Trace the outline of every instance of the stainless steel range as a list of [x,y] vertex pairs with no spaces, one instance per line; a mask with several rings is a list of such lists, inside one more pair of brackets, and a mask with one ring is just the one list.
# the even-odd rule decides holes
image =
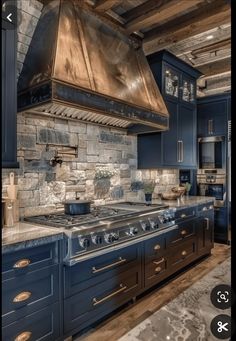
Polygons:
[[148,206],[143,203],[125,202],[115,204],[102,206],[92,207],[90,214],[72,216],[61,213],[28,217],[24,220],[42,225],[60,228],[67,236],[65,244],[64,257],[65,262],[72,265],[78,261],[78,257],[85,256],[92,253],[100,251],[104,252],[107,250],[108,252],[118,244],[125,244],[132,240],[141,240],[148,236],[155,233],[160,230],[175,226],[175,209],[171,209],[167,206],[155,204]]

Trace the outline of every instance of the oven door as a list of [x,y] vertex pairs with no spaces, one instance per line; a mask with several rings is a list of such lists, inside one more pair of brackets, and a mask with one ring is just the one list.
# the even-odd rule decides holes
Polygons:
[[216,137],[211,137],[199,138],[198,141],[198,156],[199,168],[202,169],[222,169],[224,166],[224,137],[222,136],[218,136]]

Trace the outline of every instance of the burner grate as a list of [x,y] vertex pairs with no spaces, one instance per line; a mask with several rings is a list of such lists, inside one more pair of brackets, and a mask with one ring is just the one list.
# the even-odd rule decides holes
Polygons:
[[58,213],[52,214],[27,217],[23,220],[44,225],[48,226],[57,227],[70,228],[94,222],[99,222],[101,219],[113,217],[119,217],[122,215],[127,214],[127,210],[114,208],[102,207],[95,207],[91,209],[91,213],[87,214],[79,215],[67,215],[63,213]]

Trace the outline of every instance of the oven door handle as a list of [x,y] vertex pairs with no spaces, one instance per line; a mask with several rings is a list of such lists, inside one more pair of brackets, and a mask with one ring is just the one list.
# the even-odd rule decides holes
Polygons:
[[94,267],[92,267],[92,273],[98,273],[105,270],[109,269],[117,265],[119,265],[125,263],[127,260],[125,258],[119,257],[118,261],[115,262],[107,265],[103,267],[97,269],[94,265]]

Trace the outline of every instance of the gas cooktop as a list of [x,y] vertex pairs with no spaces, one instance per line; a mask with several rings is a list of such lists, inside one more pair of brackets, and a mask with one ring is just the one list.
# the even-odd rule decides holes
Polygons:
[[68,229],[75,227],[79,227],[81,225],[89,225],[100,221],[107,218],[114,217],[118,218],[127,214],[132,213],[124,209],[113,208],[104,206],[98,206],[91,208],[90,214],[76,215],[68,215],[63,212],[45,215],[41,215],[29,217],[24,218],[27,221],[32,222],[48,226],[56,227],[60,227]]
[[58,227],[69,229],[76,227],[93,225],[97,222],[110,220],[111,221],[117,221],[122,218],[127,218],[131,217],[138,212],[151,211],[159,209],[167,208],[169,206],[159,205],[151,205],[147,206],[145,203],[133,202],[122,202],[114,204],[101,206],[96,206],[91,208],[91,212],[89,214],[77,215],[68,215],[63,212],[51,214],[34,216],[30,217],[26,217],[25,220],[31,222],[36,223],[47,226]]

